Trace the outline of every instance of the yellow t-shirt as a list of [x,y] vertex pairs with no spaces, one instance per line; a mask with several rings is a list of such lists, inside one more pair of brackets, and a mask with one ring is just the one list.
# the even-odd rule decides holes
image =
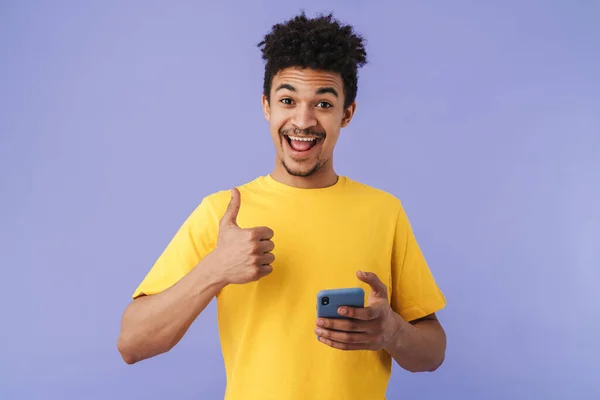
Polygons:
[[[400,201],[390,194],[342,176],[334,186],[317,189],[304,189],[288,186],[266,175],[240,186],[241,204],[237,222],[241,228],[268,226],[274,231],[275,257],[272,274],[253,283],[227,286],[217,296],[218,324],[227,380],[225,400],[367,400],[384,400],[393,360],[385,351],[343,351],[331,348],[317,340],[315,330],[317,293],[325,288],[362,287],[367,297],[371,288],[356,278],[356,270],[374,271],[387,286],[392,307],[406,320],[413,320],[437,311],[445,306],[445,299],[437,285],[420,250]],[[157,293],[174,284],[193,268],[216,245],[219,222],[230,200],[230,190],[223,190],[207,196],[184,223],[133,295]]]

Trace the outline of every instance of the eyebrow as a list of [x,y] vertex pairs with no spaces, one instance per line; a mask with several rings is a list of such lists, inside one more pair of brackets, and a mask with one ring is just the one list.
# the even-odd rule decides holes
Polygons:
[[333,87],[324,87],[317,90],[316,94],[322,94],[329,93],[333,94],[337,99],[338,96],[339,98],[338,93]]
[[[336,98],[339,97],[338,92],[332,87],[322,87],[322,88],[317,89],[316,94],[322,94],[329,93],[333,94]],[[295,92],[297,91],[295,87],[289,84],[283,83],[278,86],[276,90],[277,91],[284,89],[291,90],[289,91]]]
[[279,85],[276,90],[277,91],[284,89],[290,90],[291,91],[296,92],[296,90],[292,85],[283,83],[285,84],[283,84]]

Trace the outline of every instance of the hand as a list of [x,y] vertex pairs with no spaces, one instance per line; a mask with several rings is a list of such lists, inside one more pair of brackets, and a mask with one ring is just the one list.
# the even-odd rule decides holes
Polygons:
[[318,319],[315,331],[321,342],[334,348],[344,350],[376,350],[385,349],[394,339],[400,325],[398,320],[399,316],[394,312],[389,304],[387,296],[387,288],[374,273],[358,271],[357,275],[360,280],[370,285],[371,289],[366,308],[357,308],[345,306],[339,308],[338,314],[351,319],[332,319],[322,318]]
[[243,229],[238,226],[237,219],[241,203],[239,189],[233,188],[230,202],[227,209],[220,222],[219,233],[216,247],[212,255],[218,260],[219,272],[225,285],[230,284],[243,284],[258,280],[272,272],[272,264],[275,258],[271,252],[274,248],[274,244],[271,240],[274,234],[269,227],[259,227]]

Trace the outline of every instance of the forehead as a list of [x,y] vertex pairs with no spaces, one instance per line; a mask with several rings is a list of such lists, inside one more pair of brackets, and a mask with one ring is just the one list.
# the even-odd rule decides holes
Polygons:
[[272,90],[276,90],[279,85],[284,84],[289,84],[295,87],[297,91],[311,91],[313,92],[322,87],[331,87],[337,90],[341,95],[343,88],[343,82],[340,74],[330,72],[311,69],[304,69],[293,67],[280,70],[273,78],[272,85]]

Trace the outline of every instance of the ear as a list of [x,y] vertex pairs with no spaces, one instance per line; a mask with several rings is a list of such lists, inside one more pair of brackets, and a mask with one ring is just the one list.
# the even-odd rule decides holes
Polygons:
[[270,121],[270,107],[269,102],[266,96],[263,94],[261,98],[262,106],[265,118],[268,121]]
[[342,118],[341,127],[343,128],[347,126],[350,122],[355,112],[356,108],[356,101],[349,106],[345,109]]

